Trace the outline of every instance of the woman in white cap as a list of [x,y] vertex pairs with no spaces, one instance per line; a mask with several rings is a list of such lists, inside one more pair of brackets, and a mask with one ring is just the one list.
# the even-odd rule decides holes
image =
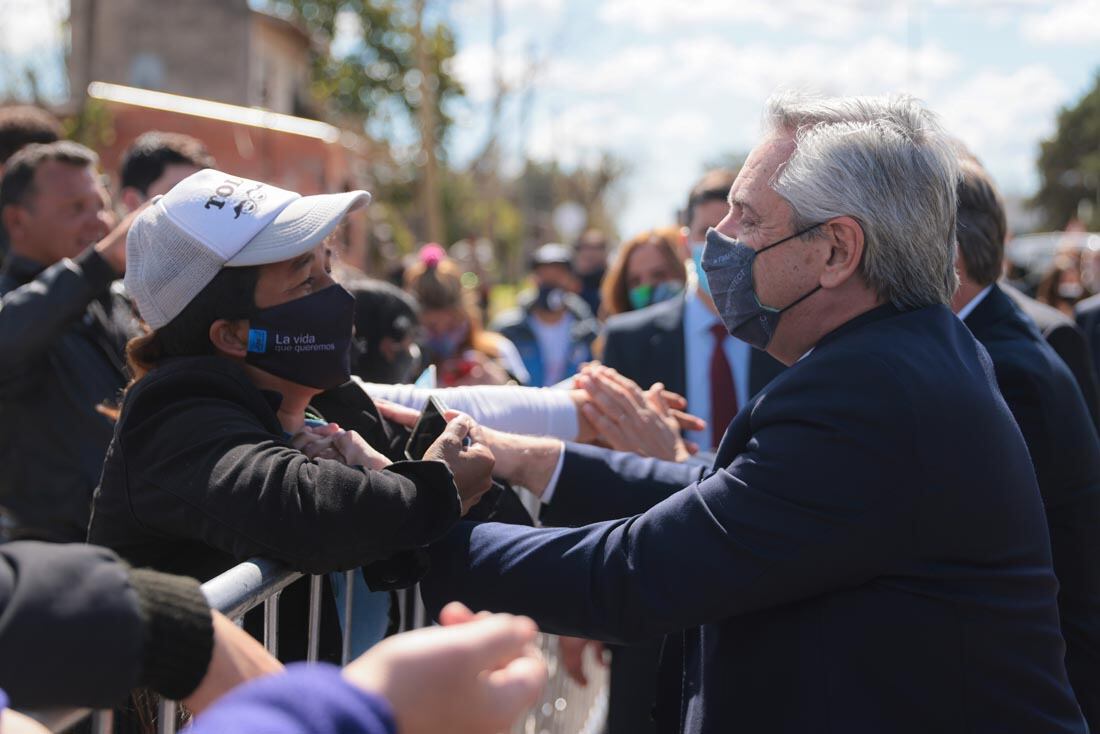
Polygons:
[[[128,238],[126,285],[150,331],[129,343],[128,356],[135,379],[126,392],[94,502],[88,540],[116,549],[130,563],[207,579],[252,556],[272,557],[308,574],[360,568],[373,589],[413,582],[423,563],[415,550],[444,534],[491,485],[492,454],[481,444],[464,445],[470,420],[455,419],[419,462],[391,462],[355,433],[310,417],[306,410],[317,395],[348,381],[354,298],[330,278],[325,240],[348,212],[369,202],[366,191],[306,197],[265,184],[207,169],[190,176],[150,205],[135,221]],[[305,657],[305,587],[284,592],[281,645],[284,659]],[[332,621],[322,624],[322,658],[339,658],[340,642]],[[326,593],[324,616],[331,620],[335,605]]]

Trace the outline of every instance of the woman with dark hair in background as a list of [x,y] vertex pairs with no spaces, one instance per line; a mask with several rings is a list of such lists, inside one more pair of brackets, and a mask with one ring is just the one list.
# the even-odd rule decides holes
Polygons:
[[1063,250],[1055,258],[1049,270],[1044,274],[1037,287],[1036,298],[1040,301],[1056,308],[1072,318],[1074,314],[1074,307],[1076,303],[1092,295],[1082,281],[1080,270],[1080,251]]
[[484,330],[480,314],[475,302],[476,294],[462,285],[462,271],[438,244],[428,244],[421,249],[418,262],[405,272],[405,288],[420,304],[420,321],[425,335],[424,344],[428,350],[428,357],[438,369],[438,382],[442,386],[485,384],[504,384],[514,381],[524,384],[529,382],[528,372],[514,344],[502,335]]
[[676,228],[668,227],[643,232],[629,239],[622,244],[603,282],[602,291],[603,308],[608,316],[639,309],[676,296],[682,293],[686,278],[685,266],[677,254],[677,242],[680,235]]

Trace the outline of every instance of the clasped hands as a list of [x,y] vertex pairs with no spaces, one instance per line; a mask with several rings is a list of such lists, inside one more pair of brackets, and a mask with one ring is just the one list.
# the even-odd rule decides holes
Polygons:
[[684,461],[699,450],[697,445],[682,438],[681,432],[685,430],[703,430],[706,422],[685,412],[686,398],[667,390],[660,381],[643,391],[638,384],[611,368],[594,362],[584,365],[574,380],[574,401],[577,405],[580,421],[579,442],[595,443],[614,449],[670,461]]
[[[483,443],[477,440],[476,425],[468,416],[460,415],[451,420],[444,431],[428,449],[422,458],[427,461],[441,461],[451,470],[461,503],[461,512],[464,516],[492,486],[492,475],[495,462],[492,451]],[[329,459],[375,471],[385,469],[393,462],[373,448],[355,430],[344,430],[334,422],[319,426],[306,426],[291,438],[291,445],[312,459]]]

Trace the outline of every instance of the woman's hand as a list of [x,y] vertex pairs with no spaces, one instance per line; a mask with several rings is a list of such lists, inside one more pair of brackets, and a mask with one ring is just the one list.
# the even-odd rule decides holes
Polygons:
[[342,462],[350,466],[361,466],[369,470],[379,470],[387,467],[393,462],[372,447],[355,431],[345,431],[333,422],[320,426],[306,426],[292,438],[291,444],[312,459],[328,459]]

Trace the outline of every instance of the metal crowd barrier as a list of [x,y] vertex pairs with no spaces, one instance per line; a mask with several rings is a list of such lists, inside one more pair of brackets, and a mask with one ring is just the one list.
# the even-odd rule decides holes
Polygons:
[[[605,670],[591,663],[586,671],[590,685],[583,689],[573,683],[558,666],[556,637],[540,634],[540,646],[548,664],[550,680],[542,699],[514,728],[512,734],[596,734],[602,729],[607,707],[607,678]],[[202,589],[211,606],[239,624],[243,623],[244,614],[262,604],[264,609],[263,644],[274,655],[278,655],[278,602],[281,592],[302,575],[273,561],[257,558],[240,564],[202,585]],[[91,718],[92,734],[113,734],[113,711],[69,710],[25,711],[53,732],[60,734]],[[307,661],[315,662],[318,658],[322,585],[322,575],[311,576],[308,621]],[[417,587],[398,593],[401,632],[430,624]],[[350,657],[354,594],[354,570],[346,572],[345,625],[343,640],[342,663],[346,664]],[[178,703],[161,699],[157,714],[157,734],[175,734],[179,721]]]

